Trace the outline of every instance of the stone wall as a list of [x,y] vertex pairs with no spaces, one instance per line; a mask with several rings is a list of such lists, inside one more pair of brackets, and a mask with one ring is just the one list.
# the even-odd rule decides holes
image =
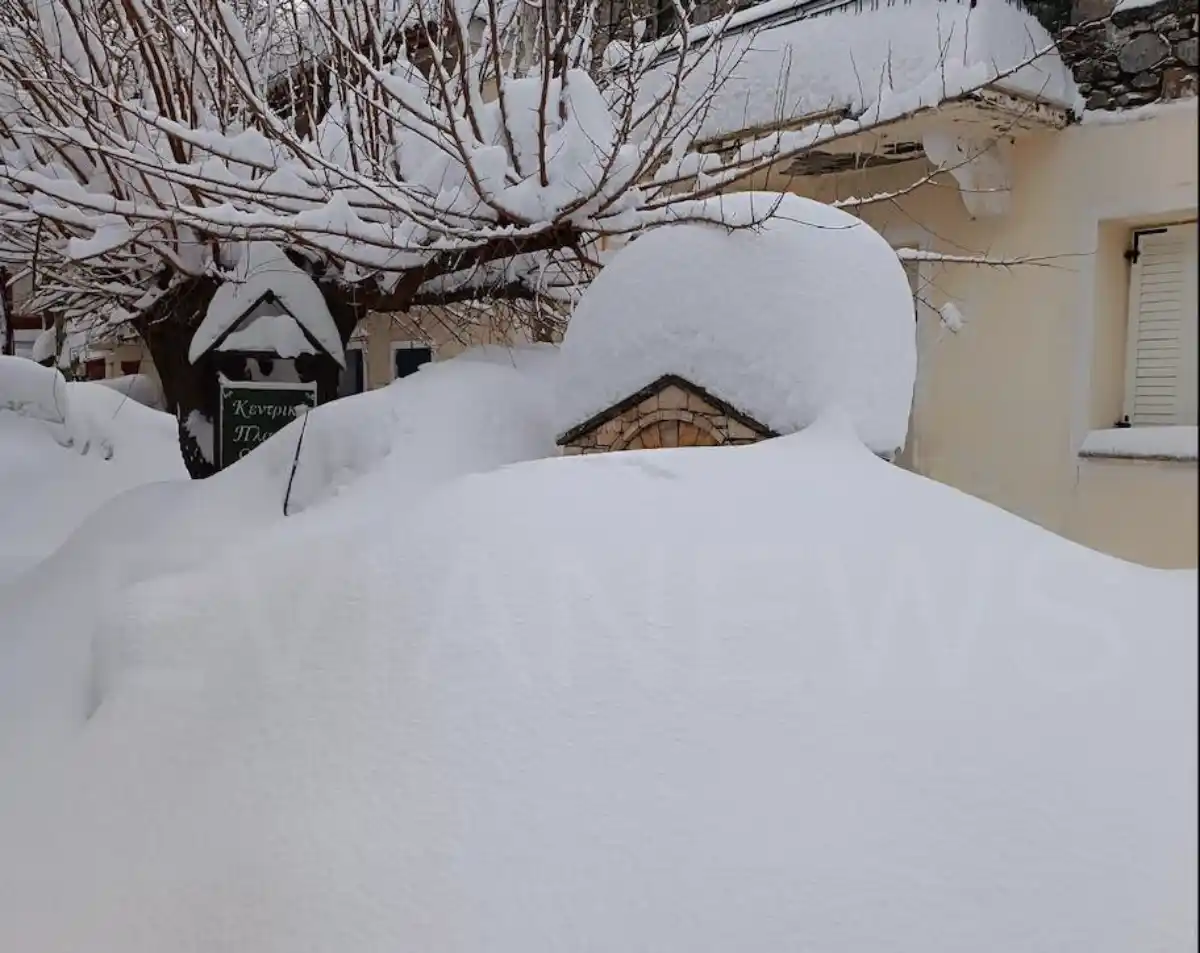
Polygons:
[[670,384],[593,428],[573,438],[563,446],[562,451],[565,455],[609,452],[628,449],[649,449],[672,446],[704,446],[748,444],[757,442],[766,436],[699,395],[674,384]]
[[1168,0],[1150,5],[1114,10],[1116,0],[1076,0],[1071,17],[1075,25],[1061,37],[1059,45],[1064,59],[1073,71],[1089,110],[1114,110],[1196,95],[1200,62],[1198,0]]

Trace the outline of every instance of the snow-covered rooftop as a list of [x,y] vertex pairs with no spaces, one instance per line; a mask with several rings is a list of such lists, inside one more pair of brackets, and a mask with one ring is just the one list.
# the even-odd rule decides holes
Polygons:
[[719,200],[727,221],[748,220],[753,208],[760,219],[774,208],[776,215],[759,228],[734,231],[708,224],[678,224],[651,231],[617,252],[581,298],[568,326],[557,368],[560,373],[560,431],[566,431],[668,374],[680,375],[780,434],[801,429],[834,406],[848,414],[867,446],[886,454],[904,445],[915,376],[915,327],[912,291],[895,252],[870,226],[839,210],[791,194],[738,193]]
[[[816,16],[796,19],[797,0],[772,0],[731,17],[723,37],[711,47],[707,59],[683,82],[683,101],[696,102],[717,77],[725,77],[699,132],[702,140],[833,110],[880,121],[898,117],[923,106],[931,106],[984,85],[1067,109],[1080,103],[1073,77],[1054,47],[1051,37],[1035,18],[1008,0],[908,0],[884,5],[857,3]],[[673,56],[664,55],[646,92],[672,80]],[[711,24],[694,28],[691,41],[699,49],[717,27]],[[659,41],[666,54],[672,41]]]

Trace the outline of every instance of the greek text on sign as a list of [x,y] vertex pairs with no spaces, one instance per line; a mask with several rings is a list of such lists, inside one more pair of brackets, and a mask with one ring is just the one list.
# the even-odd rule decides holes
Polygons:
[[317,396],[315,383],[253,382],[231,381],[222,376],[220,380],[221,396],[218,440],[219,452],[218,466],[225,467],[242,457],[283,428],[299,415],[316,405]]

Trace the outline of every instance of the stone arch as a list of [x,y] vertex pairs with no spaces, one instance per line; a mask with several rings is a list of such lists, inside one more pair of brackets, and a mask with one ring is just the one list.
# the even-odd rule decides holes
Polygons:
[[611,445],[610,450],[615,451],[631,449],[654,449],[666,447],[697,446],[717,446],[725,443],[725,435],[720,431],[703,415],[684,410],[660,409],[642,415]]

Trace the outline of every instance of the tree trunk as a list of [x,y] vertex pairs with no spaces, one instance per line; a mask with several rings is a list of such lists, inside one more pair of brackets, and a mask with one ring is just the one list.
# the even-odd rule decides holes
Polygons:
[[[217,376],[222,356],[209,353],[193,364],[188,356],[192,337],[203,319],[219,284],[214,278],[192,278],[171,288],[147,311],[134,321],[134,325],[151,356],[160,378],[168,411],[176,415],[181,452],[189,473],[195,480],[217,473],[215,443],[220,391]],[[318,283],[338,329],[343,345],[347,343],[363,311],[355,302],[352,290],[336,284]],[[331,358],[317,363],[313,376],[318,386],[318,401],[323,403],[336,397],[339,368]]]

